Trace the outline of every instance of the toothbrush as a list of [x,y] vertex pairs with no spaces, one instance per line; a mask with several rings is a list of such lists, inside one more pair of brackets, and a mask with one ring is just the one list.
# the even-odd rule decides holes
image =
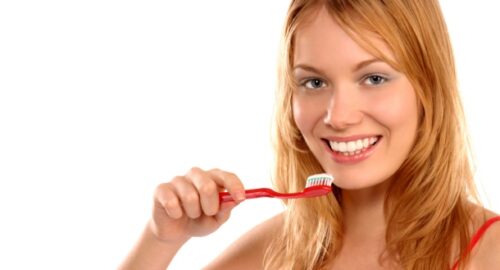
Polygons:
[[[307,198],[325,195],[332,191],[331,184],[333,183],[334,177],[330,175],[326,174],[315,174],[308,177],[306,181],[306,185],[305,189],[301,192],[289,193],[280,193],[273,190],[269,188],[263,188],[251,189],[245,190],[246,199],[251,199],[255,198],[268,197],[286,199]],[[221,203],[224,202],[234,201],[230,194],[227,192],[219,192],[219,199]]]

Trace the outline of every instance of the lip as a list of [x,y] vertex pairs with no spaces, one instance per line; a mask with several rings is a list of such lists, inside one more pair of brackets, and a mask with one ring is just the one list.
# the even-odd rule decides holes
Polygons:
[[324,142],[324,146],[329,154],[335,162],[341,164],[350,165],[358,163],[367,159],[372,155],[383,138],[383,136],[377,135],[360,135],[362,136],[340,137],[329,137],[324,139],[340,142],[350,141],[365,138],[374,137],[374,136],[378,137],[378,141],[373,145],[369,147],[365,150],[359,154],[351,155],[346,156],[338,152],[332,150],[328,144],[328,142]]

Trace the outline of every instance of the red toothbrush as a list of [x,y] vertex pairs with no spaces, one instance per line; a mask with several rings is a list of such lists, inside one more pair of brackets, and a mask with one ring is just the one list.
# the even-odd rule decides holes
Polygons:
[[[331,184],[333,183],[334,177],[330,175],[326,174],[316,174],[308,177],[306,181],[306,185],[305,189],[301,192],[289,193],[280,193],[273,190],[269,188],[263,188],[251,189],[245,190],[246,199],[250,199],[264,197],[268,197],[284,199],[307,198],[325,195],[332,191]],[[221,203],[224,202],[234,201],[230,194],[227,192],[219,192],[219,199]]]

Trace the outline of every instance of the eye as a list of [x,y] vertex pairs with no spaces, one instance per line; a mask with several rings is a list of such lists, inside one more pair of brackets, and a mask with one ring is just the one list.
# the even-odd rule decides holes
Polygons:
[[318,89],[323,87],[326,85],[325,82],[320,79],[316,78],[311,78],[313,79],[308,79],[304,81],[301,85],[308,89]]
[[387,78],[383,76],[374,74],[375,75],[370,75],[366,77],[365,76],[364,83],[368,85],[375,86],[385,83],[387,80],[388,82],[388,78]]

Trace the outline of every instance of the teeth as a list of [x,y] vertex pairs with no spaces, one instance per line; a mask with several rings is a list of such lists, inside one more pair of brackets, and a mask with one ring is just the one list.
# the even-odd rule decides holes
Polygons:
[[366,138],[353,141],[345,142],[343,142],[329,141],[330,147],[335,151],[340,152],[346,156],[351,155],[358,154],[362,152],[364,150],[378,141],[378,137],[374,136],[375,137]]
[[330,145],[332,149],[339,149],[339,143],[337,142],[330,142]]
[[351,141],[347,143],[347,150],[350,152],[354,152],[356,149],[356,142]]
[[356,148],[358,151],[362,149],[363,148],[363,144],[362,140],[357,140],[356,143]]
[[345,152],[347,149],[347,144],[344,142],[340,142],[339,145],[339,147],[337,151]]

